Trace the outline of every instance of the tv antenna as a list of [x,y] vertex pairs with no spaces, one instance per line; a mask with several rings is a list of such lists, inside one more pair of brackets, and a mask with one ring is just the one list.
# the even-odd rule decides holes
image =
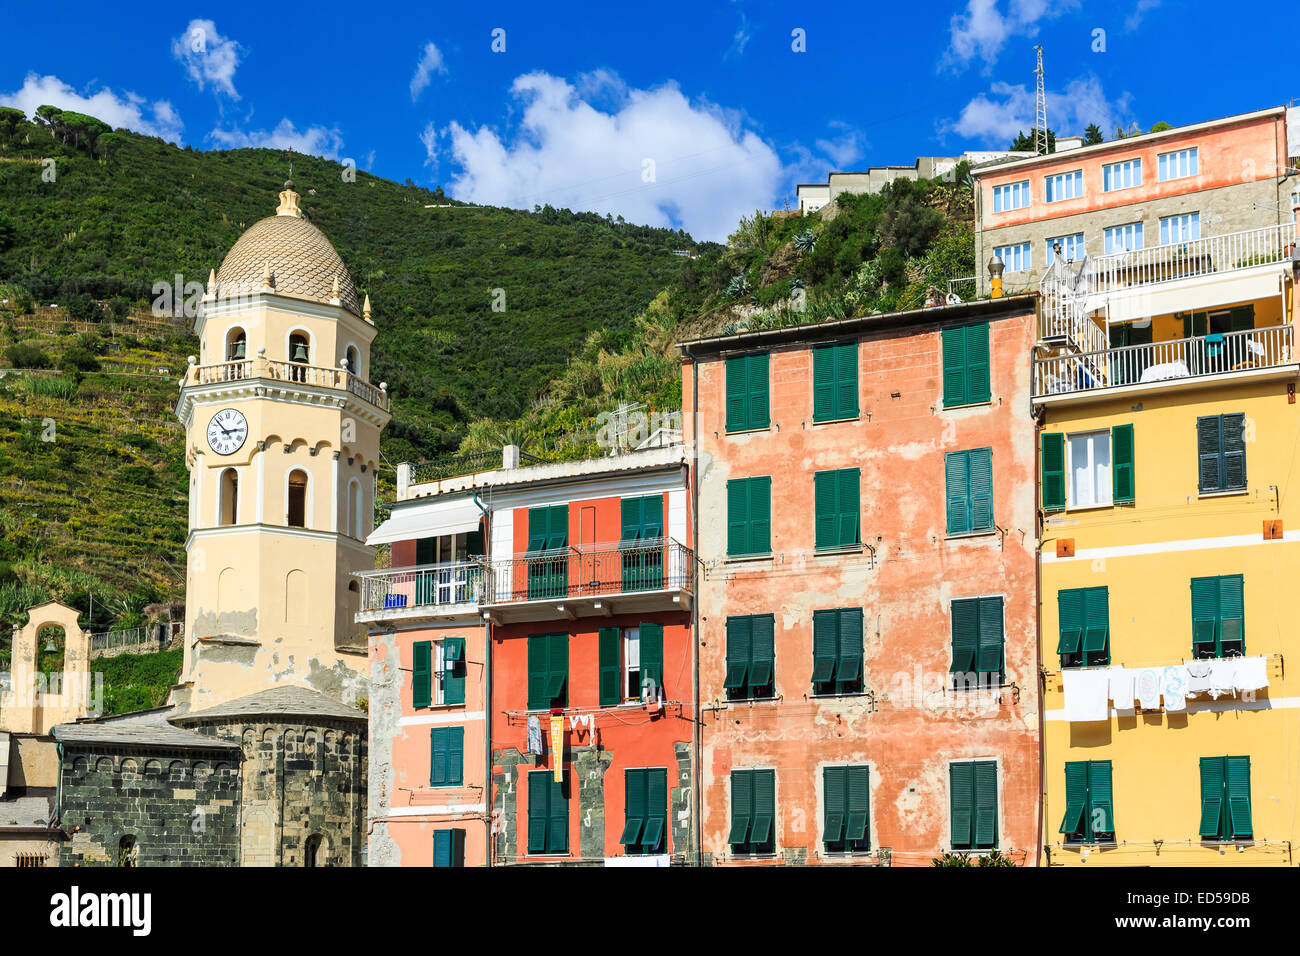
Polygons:
[[1034,152],[1039,155],[1045,155],[1049,152],[1043,60],[1043,49],[1041,45],[1036,45],[1035,49],[1037,58],[1035,74],[1036,78],[1036,115],[1034,141]]

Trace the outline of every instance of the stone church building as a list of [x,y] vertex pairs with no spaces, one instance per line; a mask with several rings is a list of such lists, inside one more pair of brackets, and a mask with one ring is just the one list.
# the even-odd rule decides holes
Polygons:
[[176,412],[184,427],[190,480],[184,664],[166,707],[120,717],[66,721],[47,728],[60,752],[52,831],[61,831],[57,861],[64,865],[362,865],[366,837],[367,713],[366,633],[354,623],[360,596],[353,572],[373,567],[373,552],[364,542],[371,529],[380,432],[390,419],[386,387],[369,384],[370,348],[376,334],[368,297],[362,303],[343,262],[325,235],[305,218],[290,181],[274,214],[251,225],[210,275],[195,327],[201,345],[182,378]]

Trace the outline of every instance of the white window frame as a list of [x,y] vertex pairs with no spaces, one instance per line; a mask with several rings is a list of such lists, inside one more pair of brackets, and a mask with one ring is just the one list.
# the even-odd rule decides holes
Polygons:
[[995,247],[993,255],[1002,260],[1006,272],[1027,271],[1032,269],[1032,242],[1025,242]]
[[[1044,198],[1046,203],[1055,203],[1068,200],[1081,198],[1084,194],[1083,173],[1082,168],[1071,171],[1044,177]],[[1060,195],[1053,195],[1059,191]]]
[[[1116,226],[1106,227],[1103,232],[1104,254],[1108,255],[1128,251],[1133,251],[1144,248],[1144,233],[1142,221],[1137,221]],[[1131,246],[1126,245],[1120,248],[1115,248],[1111,241],[1114,235],[1131,236],[1136,242]]]
[[[1193,212],[1177,214],[1160,218],[1160,245],[1166,245],[1180,244],[1201,238],[1199,211]],[[1179,235],[1176,239],[1170,237],[1175,225],[1178,229]]]
[[446,639],[438,639],[433,642],[433,651],[434,677],[432,691],[432,706],[445,705],[444,679],[447,666],[445,656]]
[[[1110,431],[1105,429],[1068,433],[1066,434],[1067,508],[1080,509],[1108,507],[1113,506],[1113,450]],[[1075,481],[1076,470],[1075,463],[1075,441],[1090,439],[1087,445],[1088,459],[1086,467],[1092,487],[1092,501],[1085,502],[1079,501]],[[1101,483],[1102,487],[1098,488],[1098,464],[1095,460],[1095,441],[1104,439],[1107,452],[1107,464],[1106,481]]]
[[[1103,165],[1102,171],[1103,185],[1103,191],[1108,193],[1142,186],[1142,161],[1139,156],[1129,159]],[[1116,180],[1120,181],[1117,186]]]
[[1016,182],[993,186],[993,199],[994,213],[1001,213],[1029,207],[1031,202],[1030,193],[1030,181],[1027,179]]
[[[640,638],[639,627],[626,627],[621,629],[620,640],[621,665],[620,671],[622,687],[621,695],[624,703],[641,703],[643,696],[641,683]],[[633,670],[633,657],[635,657],[635,668],[637,675],[636,696],[629,696],[629,690],[632,686],[631,677]]]
[[1080,232],[1070,235],[1053,237],[1046,240],[1046,252],[1045,265],[1050,266],[1055,260],[1055,254],[1053,248],[1053,243],[1062,242],[1062,256],[1065,261],[1077,261],[1083,258],[1086,254],[1085,233]]
[[1163,182],[1192,177],[1199,175],[1199,162],[1198,147],[1194,146],[1159,154],[1157,158],[1158,182]]

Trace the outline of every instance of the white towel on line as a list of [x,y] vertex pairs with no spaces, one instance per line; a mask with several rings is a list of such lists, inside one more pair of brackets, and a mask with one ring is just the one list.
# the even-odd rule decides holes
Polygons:
[[1106,720],[1109,715],[1108,698],[1109,682],[1109,671],[1101,669],[1066,669],[1062,671],[1065,700],[1066,721],[1077,722]]
[[1193,696],[1198,693],[1204,693],[1210,690],[1210,665],[1208,660],[1193,660],[1184,662],[1188,673],[1188,683],[1187,690],[1188,696]]
[[1113,666],[1109,672],[1109,694],[1117,710],[1134,710],[1135,692],[1134,672],[1119,666]]
[[1221,696],[1228,693],[1235,693],[1235,683],[1238,658],[1219,658],[1210,660],[1209,686],[1208,690],[1212,698],[1217,700]]
[[1136,671],[1136,696],[1141,707],[1145,710],[1157,710],[1160,706],[1160,670],[1153,668],[1146,668]]
[[1234,688],[1239,691],[1254,691],[1267,688],[1269,684],[1265,657],[1258,656],[1238,659],[1234,677]]
[[1183,712],[1186,708],[1186,694],[1188,683],[1188,675],[1187,668],[1182,665],[1172,665],[1164,668],[1161,677],[1161,690],[1164,700],[1164,705],[1166,712]]

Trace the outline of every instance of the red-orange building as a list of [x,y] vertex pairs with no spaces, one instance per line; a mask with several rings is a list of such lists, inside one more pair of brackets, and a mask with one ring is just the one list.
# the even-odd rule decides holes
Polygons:
[[707,339],[684,344],[684,439],[694,446],[697,550],[704,568],[697,590],[701,725],[699,779],[703,863],[755,863],[925,865],[945,850],[1001,851],[1024,863],[1036,860],[1039,742],[1034,441],[1028,358],[1035,336],[1033,299],[1025,297]]

